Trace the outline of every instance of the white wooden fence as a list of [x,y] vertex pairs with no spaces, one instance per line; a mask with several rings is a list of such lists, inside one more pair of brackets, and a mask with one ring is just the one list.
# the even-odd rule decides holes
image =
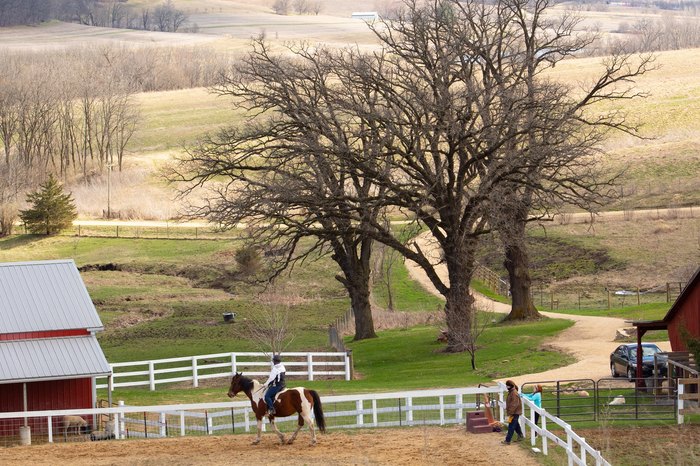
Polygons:
[[[536,433],[541,441],[542,453],[548,456],[548,444],[550,440],[559,446],[565,449],[569,465],[587,466],[589,459],[597,466],[611,466],[609,462],[605,460],[600,452],[592,447],[581,437],[574,432],[570,425],[559,418],[549,413],[543,408],[537,408],[532,401],[522,398],[523,406],[529,408],[529,418],[524,408],[523,414],[519,419],[525,435],[528,428],[530,432],[530,442],[534,448],[537,443]],[[547,422],[552,422],[564,430],[553,432],[547,429]],[[539,413],[541,426],[535,425],[535,413]],[[563,432],[565,439],[560,436]]]
[[[63,440],[63,432],[58,430],[59,420],[63,415],[78,415],[88,419],[94,428],[105,429],[99,418],[111,418],[115,428],[111,430],[118,439],[131,437],[148,438],[249,432],[256,429],[256,422],[249,401],[245,399],[240,401],[198,404],[147,406],[121,406],[106,408],[0,413],[0,424],[6,419],[18,420],[16,430],[26,417],[32,427],[32,440],[53,442],[56,436]],[[502,401],[505,387],[501,384],[492,387],[462,388],[332,396],[321,397],[327,429],[348,428],[459,424],[465,422],[465,409],[476,409],[479,395],[485,394]],[[296,425],[296,416],[275,419],[282,430],[292,430]],[[13,435],[12,431],[4,434]]]
[[[153,392],[159,384],[182,382],[191,382],[193,387],[199,387],[199,380],[230,377],[236,372],[244,372],[247,377],[267,377],[270,369],[270,354],[258,352],[242,352],[240,353],[223,353],[153,360],[115,363],[109,364],[113,371],[111,389],[122,387],[148,386]],[[281,354],[288,376],[305,378],[312,381],[318,377],[344,377],[345,381],[351,379],[351,354],[346,352],[289,352]],[[98,377],[97,389],[108,388],[109,384],[106,377]]]

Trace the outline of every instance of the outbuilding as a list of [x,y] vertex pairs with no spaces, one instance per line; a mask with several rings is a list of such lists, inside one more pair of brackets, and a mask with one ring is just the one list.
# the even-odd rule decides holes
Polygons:
[[[47,261],[0,263],[0,412],[93,408],[96,404],[96,376],[110,376],[111,370],[96,338],[95,334],[104,328],[73,259]],[[23,418],[19,419],[0,420],[0,436],[26,436],[28,431],[37,434],[46,429],[45,423]],[[56,429],[61,419],[54,419]]]

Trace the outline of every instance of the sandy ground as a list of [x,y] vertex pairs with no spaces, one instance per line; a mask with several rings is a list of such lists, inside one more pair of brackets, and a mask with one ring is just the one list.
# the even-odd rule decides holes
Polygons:
[[463,427],[442,427],[391,429],[371,429],[346,433],[334,432],[319,436],[318,445],[308,446],[308,433],[302,432],[294,445],[280,445],[273,434],[265,434],[259,446],[250,445],[253,435],[237,435],[155,440],[134,440],[61,444],[0,448],[0,465],[51,465],[60,464],[83,465],[190,465],[194,464],[223,465],[239,464],[332,465],[486,465],[500,464],[538,465],[534,455],[527,450],[516,445],[504,446],[500,444],[504,434],[467,434]]
[[[541,382],[576,379],[598,379],[610,376],[609,367],[609,355],[620,343],[614,341],[617,328],[630,327],[623,319],[606,317],[581,316],[548,312],[541,312],[547,317],[573,320],[576,324],[545,343],[549,346],[560,351],[574,356],[578,362],[567,366],[543,372],[510,377],[520,386],[525,382]],[[406,262],[410,276],[428,290],[439,296],[439,294],[421,268],[411,261]],[[480,308],[503,313],[510,313],[510,305],[491,301],[480,295],[476,295]],[[423,233],[416,241],[423,252],[430,251],[431,260],[437,257],[437,244]],[[447,282],[447,271],[445,265],[438,265],[437,270],[440,277]],[[662,350],[671,351],[670,342],[656,342]]]

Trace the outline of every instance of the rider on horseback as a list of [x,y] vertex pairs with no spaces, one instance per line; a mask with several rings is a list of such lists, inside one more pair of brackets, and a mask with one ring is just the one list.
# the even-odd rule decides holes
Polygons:
[[268,408],[268,415],[275,415],[274,400],[278,392],[285,388],[285,374],[286,370],[284,366],[281,362],[281,356],[275,354],[272,359],[273,364],[269,378],[264,385],[268,387],[268,388],[264,397],[266,405]]

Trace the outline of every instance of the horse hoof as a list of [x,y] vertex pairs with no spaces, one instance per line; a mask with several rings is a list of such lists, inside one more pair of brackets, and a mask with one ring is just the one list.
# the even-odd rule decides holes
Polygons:
[[288,445],[292,445],[294,442],[294,440],[292,439],[289,440],[285,443]]

